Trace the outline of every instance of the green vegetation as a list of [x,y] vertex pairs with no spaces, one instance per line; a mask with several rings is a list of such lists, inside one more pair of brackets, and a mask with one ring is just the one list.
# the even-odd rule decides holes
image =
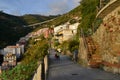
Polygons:
[[3,13],[5,12],[0,11],[0,49],[3,48],[8,45],[12,45],[16,43],[19,39],[19,38],[24,36],[28,33],[32,31],[33,29],[28,27],[24,27],[24,25],[32,24],[35,23],[40,22],[51,19],[57,16],[48,16],[34,15],[25,15],[21,17],[22,16],[14,16],[9,14]]
[[85,34],[88,35],[89,35],[89,30],[90,32],[93,28],[93,24],[95,20],[97,12],[97,7],[99,4],[99,0],[82,0],[81,3],[81,14],[82,20],[78,30],[78,34],[80,34],[80,28],[82,28]]
[[64,43],[63,41],[61,45],[60,43],[60,48],[64,54],[65,52],[66,54],[67,49],[68,51],[69,41],[64,41]]
[[[39,26],[36,30],[40,29],[41,28],[46,27],[57,26],[65,23],[69,21],[71,21],[71,23],[74,23],[75,22],[74,19],[76,17],[80,18],[81,14],[80,10],[81,10],[80,6],[77,7],[69,12],[69,13],[64,14],[60,16],[60,15],[53,20],[49,22],[47,22]],[[80,21],[75,21],[78,22]]]
[[81,16],[80,7],[79,5],[78,7],[77,7],[74,9],[70,11],[70,12],[63,15],[50,22],[49,23],[49,24],[57,26],[58,25],[63,24],[67,22],[72,19],[74,19],[74,17],[80,17]]
[[62,51],[66,53],[67,49],[68,50],[72,53],[74,50],[79,48],[79,41],[77,40],[68,40],[70,41],[65,41],[59,45],[62,50]]
[[74,50],[79,48],[79,42],[76,40],[71,40],[69,43],[68,48],[70,52],[73,52]]
[[37,15],[33,15],[30,14],[22,16],[23,20],[28,24],[40,23],[41,22],[51,19],[57,17],[55,16],[49,16]]
[[14,16],[7,14],[6,14],[2,12],[0,12],[0,48],[2,48],[6,46],[7,45],[11,45],[15,43],[15,42],[19,40],[20,37],[24,36],[29,32],[32,30],[30,28],[26,28],[22,26],[25,24],[26,24],[20,17]]
[[94,32],[95,32],[103,21],[101,18],[97,18],[94,23],[93,33]]
[[[97,28],[101,22],[101,20],[99,19],[95,19],[97,12],[97,8],[96,8],[99,4],[99,0],[82,0],[81,3],[81,5],[74,9],[70,11],[70,12],[56,18],[52,21],[45,23],[39,26],[36,30],[40,29],[41,28],[46,27],[57,26],[65,23],[69,21],[72,24],[76,22],[82,22],[80,23],[78,30],[78,35],[80,35],[80,29],[82,28],[86,35],[88,35],[93,28]],[[40,41],[34,42],[34,39],[31,39],[29,42],[29,44],[26,52],[20,65],[18,65],[13,69],[2,73],[1,77],[4,80],[30,80],[30,79],[34,73],[34,72],[37,68],[37,62],[43,59],[43,57],[47,54],[48,46],[48,41],[46,40],[42,37],[42,38]],[[0,39],[0,47],[2,47],[6,45],[12,41],[14,42],[18,40],[21,36],[25,35],[27,32],[25,33],[24,31],[27,31],[24,29],[23,31],[22,26],[24,24],[31,24],[44,21],[50,19],[51,19],[55,16],[53,16],[49,18],[44,16],[43,15],[41,20],[38,16],[39,15],[33,16],[35,15],[26,15],[23,17],[18,18],[21,19],[17,21],[18,17],[14,17],[13,19],[13,16],[9,18],[7,17],[10,15],[6,15],[8,16],[6,17],[3,16],[3,14],[2,12],[0,15],[2,14],[2,18],[1,16],[0,19],[2,22],[0,22],[1,27],[0,28],[1,32],[0,33],[1,34]],[[63,50],[61,51],[65,51],[68,50],[71,52],[72,52],[79,47],[79,43],[78,38],[76,38],[80,36],[75,36],[76,39],[71,40],[67,41],[66,41],[61,44],[56,41],[54,45]],[[73,18],[78,17],[78,18],[82,17],[82,20],[80,21],[79,20],[77,21]],[[18,27],[19,25],[19,28],[15,28]],[[95,27],[92,26],[95,25]],[[9,31],[7,30],[8,28],[9,30]],[[28,31],[29,33],[29,30]],[[22,32],[19,32],[20,31]],[[8,36],[9,35],[11,36]]]
[[72,19],[69,21],[71,25],[72,24],[79,22],[75,19]]
[[41,61],[44,57],[47,53],[48,55],[48,50],[47,52],[48,48],[48,45],[47,40],[43,39],[45,40],[41,40],[36,42],[35,43],[33,39],[32,39],[28,42],[33,44],[29,44],[29,47],[26,52],[24,56],[23,57],[22,62],[21,60],[21,64],[18,65],[14,68],[12,70],[6,71],[3,72],[0,77],[2,80],[31,80],[31,77],[32,79],[34,73],[36,70],[38,66],[38,61]]

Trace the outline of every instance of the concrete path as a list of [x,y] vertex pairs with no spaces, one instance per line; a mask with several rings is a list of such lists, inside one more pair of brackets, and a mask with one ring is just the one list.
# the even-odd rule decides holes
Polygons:
[[118,75],[119,74],[114,74],[107,72],[106,72],[102,70],[97,69],[85,68],[81,66],[80,65],[73,62],[66,56],[64,55],[60,55],[60,61],[59,59],[55,59],[54,54],[55,54],[53,50],[52,53],[49,58],[50,62],[48,75],[48,79],[46,80],[120,80],[120,74]]

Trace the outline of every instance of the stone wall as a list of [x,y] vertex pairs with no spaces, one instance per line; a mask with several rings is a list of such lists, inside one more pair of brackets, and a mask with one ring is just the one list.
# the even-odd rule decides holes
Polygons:
[[42,80],[41,74],[42,72],[41,73],[42,69],[42,65],[40,64],[35,74],[34,75],[33,79],[31,80]]
[[88,53],[87,49],[88,51],[86,44],[85,46],[85,42],[84,37],[80,37],[79,39],[80,41],[80,43],[79,47],[80,45],[79,50],[78,59],[79,63],[83,65],[84,66],[88,66],[88,55],[87,57]]
[[[34,75],[32,80],[46,80],[47,78],[48,66],[48,56],[47,54],[44,58],[44,62],[41,62],[38,67],[36,73]],[[42,63],[43,63],[43,64],[42,65]],[[43,69],[43,67],[44,67],[44,68]],[[44,71],[44,72],[43,73],[43,71]]]
[[97,30],[93,35],[92,37],[99,45],[99,52],[100,50],[99,54],[101,54],[103,62],[103,66],[104,70],[109,71],[116,73],[120,73],[120,7],[117,7],[117,8],[106,16],[104,17],[103,22]]
[[48,55],[46,55],[44,59],[44,65],[45,69],[44,67],[45,71],[45,73],[44,71],[45,75],[45,80],[47,79],[48,71]]

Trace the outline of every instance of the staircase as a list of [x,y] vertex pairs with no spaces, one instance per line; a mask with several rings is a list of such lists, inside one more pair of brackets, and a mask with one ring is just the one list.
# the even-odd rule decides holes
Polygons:
[[80,44],[80,51],[78,51],[82,54],[79,54],[80,58],[80,62],[81,60],[84,66],[85,63],[85,66],[95,67],[95,68],[100,66],[100,64],[102,60],[101,56],[99,54],[99,47],[97,43],[93,40],[91,36],[86,36],[88,37],[85,36],[83,31],[81,27],[81,31]]
[[95,51],[97,47],[96,46],[92,38],[91,37],[87,37],[86,40],[88,47],[88,53],[90,54],[94,54]]
[[86,41],[88,47],[88,51],[87,49],[88,53],[87,55],[88,57],[88,65],[93,68],[98,68],[100,65],[102,61],[102,60],[101,56],[97,53],[95,52],[98,52],[98,44],[94,42],[92,38],[91,37],[87,37],[86,38],[85,37]]

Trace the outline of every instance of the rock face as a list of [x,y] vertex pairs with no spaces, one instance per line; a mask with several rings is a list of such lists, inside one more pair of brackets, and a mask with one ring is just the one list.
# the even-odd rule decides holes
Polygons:
[[113,11],[106,16],[104,17],[103,21],[97,30],[92,36],[93,40],[97,42],[99,46],[98,50],[96,50],[100,52],[99,53],[102,57],[102,64],[103,64],[102,66],[104,70],[116,73],[120,73],[120,6],[118,7]]

